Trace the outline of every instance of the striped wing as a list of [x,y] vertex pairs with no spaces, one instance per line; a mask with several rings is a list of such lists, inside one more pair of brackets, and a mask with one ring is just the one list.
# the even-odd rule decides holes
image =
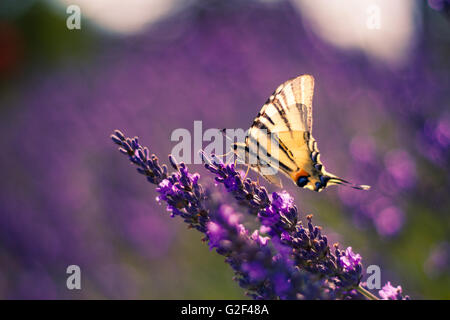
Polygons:
[[302,75],[285,82],[278,87],[265,103],[255,119],[252,127],[262,123],[269,128],[272,132],[295,131],[307,131],[311,133],[312,129],[312,102],[314,86],[314,78],[310,75]]
[[[278,159],[277,167],[288,176],[292,177],[292,173],[298,171],[309,158],[310,154],[308,147],[308,141],[312,128],[312,103],[314,84],[314,78],[310,75],[302,75],[287,81],[278,87],[265,103],[255,119],[249,130],[246,141],[247,151],[251,154],[257,154],[266,153],[269,155],[268,159],[261,159],[261,161],[269,165],[271,164],[270,157]],[[277,141],[279,146],[278,151],[268,147],[267,140],[267,134],[273,134],[277,137]],[[275,178],[262,174],[270,181]]]

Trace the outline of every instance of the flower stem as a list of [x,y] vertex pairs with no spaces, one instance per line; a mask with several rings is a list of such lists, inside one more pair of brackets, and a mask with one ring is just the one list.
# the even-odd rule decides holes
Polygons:
[[374,295],[360,285],[356,288],[356,290],[369,300],[379,300],[379,298]]

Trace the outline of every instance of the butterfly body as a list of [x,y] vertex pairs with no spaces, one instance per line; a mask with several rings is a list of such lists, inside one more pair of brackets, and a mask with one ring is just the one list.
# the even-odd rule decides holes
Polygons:
[[[244,143],[234,143],[233,149],[238,158],[260,174],[269,181],[281,187],[281,181],[275,174],[280,172],[289,178],[300,187],[319,192],[332,184],[344,184],[353,188],[367,190],[368,186],[353,185],[345,180],[327,172],[320,160],[320,155],[316,141],[311,134],[312,126],[312,101],[314,85],[314,78],[310,75],[302,75],[285,82],[276,89],[263,106],[249,129]],[[268,173],[267,168],[273,169]]]

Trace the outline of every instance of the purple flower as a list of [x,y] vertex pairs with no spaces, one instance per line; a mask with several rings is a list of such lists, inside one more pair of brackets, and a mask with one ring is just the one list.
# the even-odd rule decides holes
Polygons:
[[290,286],[289,279],[285,274],[279,273],[274,276],[274,289],[277,294],[278,295],[282,295],[287,291],[288,291]]
[[[216,248],[216,252],[226,257],[226,261],[233,269],[236,275],[235,279],[239,282],[240,286],[248,290],[248,295],[256,299],[272,299],[276,298],[289,299],[296,299],[299,294],[303,297],[313,299],[332,298],[333,288],[316,276],[295,268],[293,261],[283,250],[277,250],[278,253],[274,252],[274,248],[270,238],[260,236],[258,231],[254,231],[250,236],[248,231],[240,222],[240,216],[229,205],[221,205],[216,212],[211,212],[211,220],[208,225],[207,237],[211,248]],[[286,279],[280,289],[280,277]]]
[[343,255],[340,256],[339,262],[341,266],[342,267],[347,271],[352,271],[356,269],[360,264],[361,258],[360,254],[356,254],[352,251],[352,247],[348,247]]
[[233,195],[240,205],[246,206],[251,214],[257,214],[259,210],[265,208],[271,203],[266,189],[260,186],[255,182],[248,178],[244,180],[242,179],[240,174],[235,170],[234,164],[223,164],[220,159],[213,155],[211,160],[203,153],[201,153],[202,158],[205,163],[205,168],[212,173],[216,175],[215,181],[223,184],[227,191]]
[[209,246],[211,250],[214,248],[218,248],[221,240],[225,239],[226,234],[218,224],[214,222],[208,222],[207,225],[207,231],[206,235],[208,236],[209,242]]
[[[275,192],[269,197],[264,196],[266,190],[256,185],[246,191],[245,199],[252,199],[249,201],[242,201],[242,190],[237,192],[230,192],[239,203],[251,208],[251,213],[256,212],[258,218],[267,233],[273,240],[280,239],[283,246],[287,247],[297,266],[312,273],[321,275],[336,286],[342,293],[347,292],[358,286],[360,281],[362,268],[361,264],[356,263],[353,269],[343,268],[338,262],[342,253],[336,244],[334,256],[328,245],[327,237],[321,234],[321,228],[312,224],[312,215],[307,216],[307,227],[303,226],[302,222],[298,222],[298,212],[296,207],[293,203],[293,198],[286,192],[279,193]],[[224,183],[229,176],[237,176],[233,166],[224,166],[210,161],[203,155],[206,160],[206,168],[213,173],[221,177],[218,181]],[[260,202],[260,193],[264,199]],[[247,185],[252,185],[251,180]]]
[[294,199],[286,192],[281,192],[283,193],[273,193],[272,196],[272,206],[276,207],[279,211],[285,214],[288,214],[293,206]]
[[251,281],[262,281],[266,278],[267,274],[266,270],[264,265],[256,261],[252,262],[242,264],[242,271],[248,273],[248,276]]
[[258,213],[258,217],[263,225],[270,228],[269,234],[273,235],[276,234],[279,236],[286,230],[292,230],[295,226],[297,222],[297,208],[293,204],[293,198],[286,192],[279,193],[275,192],[271,196],[271,200],[270,204],[264,208]]
[[252,215],[256,215],[261,225],[258,230],[250,231],[241,223],[242,216],[231,206],[225,203],[227,197],[215,188],[203,188],[199,183],[200,175],[189,173],[185,163],[177,164],[174,158],[169,155],[169,160],[175,172],[168,175],[167,166],[159,166],[156,155],[149,156],[148,149],[140,146],[137,138],[132,139],[126,138],[118,130],[112,138],[120,147],[120,151],[129,157],[132,163],[138,166],[138,172],[146,176],[148,181],[157,186],[158,201],[167,203],[167,209],[173,216],[180,216],[190,226],[203,233],[210,248],[222,255],[235,272],[235,279],[241,287],[246,289],[248,295],[256,299],[351,299],[371,296],[360,284],[362,268],[360,255],[353,252],[350,246],[343,253],[335,243],[333,252],[329,246],[327,237],[322,234],[321,227],[312,224],[312,214],[306,217],[306,224],[298,220],[298,211],[293,198],[286,192],[268,194],[265,189],[249,179],[242,180],[241,175],[235,170],[234,165],[225,165],[215,158],[211,161],[203,154],[206,168],[215,175],[215,181],[223,185],[229,194]]
[[388,281],[379,292],[379,296],[384,300],[406,300],[410,298],[408,296],[404,297],[402,295],[402,290],[401,286],[393,287],[389,281]]
[[251,238],[253,240],[261,246],[266,246],[270,238],[269,237],[265,237],[260,235],[258,230],[256,230],[252,233]]

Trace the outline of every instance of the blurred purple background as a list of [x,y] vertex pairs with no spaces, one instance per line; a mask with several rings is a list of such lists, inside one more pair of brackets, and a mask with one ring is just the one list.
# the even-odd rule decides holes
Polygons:
[[[263,103],[280,83],[299,74],[313,74],[316,80],[314,100],[314,133],[327,169],[354,182],[372,185],[371,192],[333,188],[318,194],[284,183],[295,197],[301,214],[312,213],[328,233],[336,233],[336,240],[362,254],[364,265],[379,264],[383,279],[400,285],[413,298],[450,298],[449,247],[449,176],[450,114],[449,58],[450,54],[449,3],[445,1],[413,2],[349,1],[343,9],[319,1],[314,5],[301,1],[188,1],[182,5],[175,0],[163,4],[155,0],[144,4],[163,11],[141,21],[123,8],[123,20],[116,25],[89,7],[86,1],[78,1],[83,17],[81,30],[66,29],[66,1],[24,1],[22,6],[8,0],[0,8],[0,120],[1,124],[0,241],[0,298],[159,298],[244,298],[222,258],[208,250],[194,231],[186,229],[179,220],[171,219],[155,201],[156,193],[118,154],[108,137],[116,127],[127,135],[136,136],[165,162],[174,144],[169,137],[176,128],[193,129],[193,120],[203,120],[203,128],[247,128]],[[66,287],[66,268],[73,263],[82,269],[82,291],[69,291]],[[375,3],[381,18],[379,27],[364,23],[374,12],[365,9]],[[209,178],[199,164],[190,166],[201,173],[204,180]],[[102,10],[113,16],[116,1]]]

